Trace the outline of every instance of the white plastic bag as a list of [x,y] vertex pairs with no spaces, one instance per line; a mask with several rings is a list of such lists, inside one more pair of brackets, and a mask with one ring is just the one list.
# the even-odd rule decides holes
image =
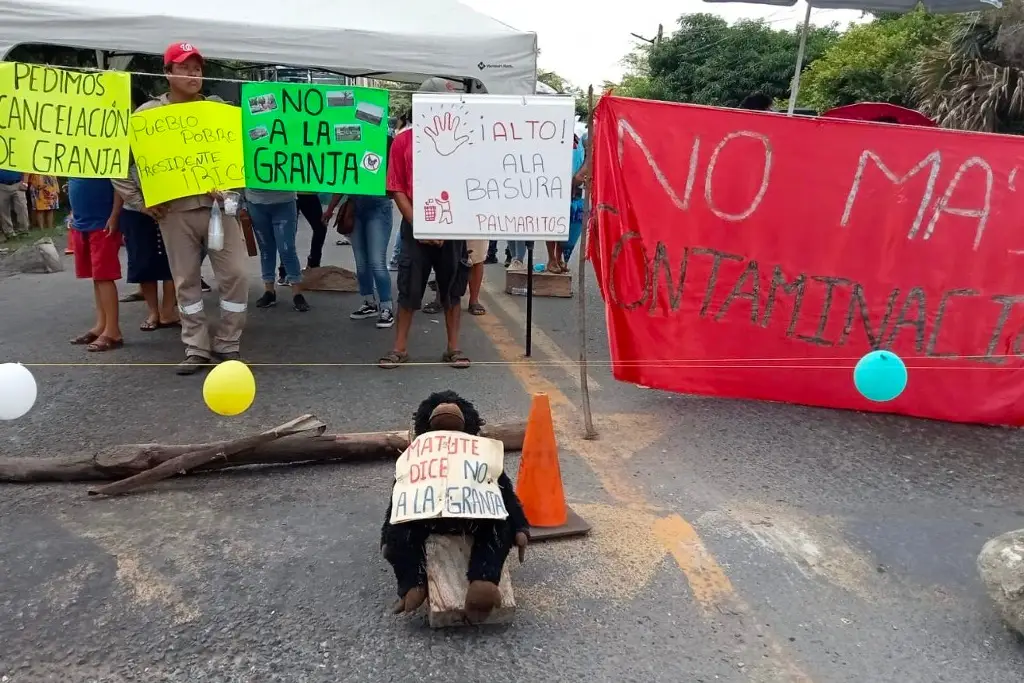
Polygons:
[[223,249],[224,245],[224,233],[221,208],[218,200],[215,200],[211,208],[208,232],[207,248],[212,251],[218,251]]

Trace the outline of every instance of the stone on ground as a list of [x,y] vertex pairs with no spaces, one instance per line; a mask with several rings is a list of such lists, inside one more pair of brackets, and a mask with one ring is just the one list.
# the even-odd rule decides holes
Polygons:
[[1005,533],[990,540],[983,547],[977,561],[979,573],[989,595],[995,603],[1000,615],[1007,624],[1019,633],[1024,634],[1024,529]]
[[62,272],[64,268],[61,257],[51,238],[43,238],[30,245],[22,246],[9,255],[4,256],[0,262],[0,271],[12,273],[49,273]]

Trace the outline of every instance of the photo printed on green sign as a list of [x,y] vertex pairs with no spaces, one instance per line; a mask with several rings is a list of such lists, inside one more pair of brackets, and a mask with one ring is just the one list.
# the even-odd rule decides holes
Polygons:
[[247,186],[251,188],[380,196],[385,194],[388,131],[388,94],[387,90],[343,85],[315,85],[275,82],[245,83],[242,88],[242,120]]

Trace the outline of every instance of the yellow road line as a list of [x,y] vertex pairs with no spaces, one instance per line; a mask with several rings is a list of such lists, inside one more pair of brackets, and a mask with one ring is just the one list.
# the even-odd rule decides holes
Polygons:
[[[570,359],[560,348],[545,332],[534,325],[532,332],[532,345],[544,354],[569,377],[576,387],[580,388],[580,376],[578,363]],[[485,279],[482,287],[485,293],[489,309],[499,308],[525,333],[526,321],[524,312],[520,310],[519,306],[506,295],[503,290]],[[601,389],[601,385],[588,373],[587,377],[588,385],[591,391],[597,391]]]
[[[629,445],[629,434],[608,434],[597,440],[587,441],[579,437],[582,432],[581,417],[577,408],[567,396],[535,366],[522,359],[519,345],[499,319],[493,315],[475,317],[475,322],[488,337],[501,357],[528,394],[547,393],[551,404],[561,445],[574,451],[585,461],[608,493],[618,502],[629,506],[656,509],[646,498],[638,485],[634,484],[624,466],[628,459],[622,451]],[[695,528],[678,514],[671,514],[655,523],[653,532],[676,562],[686,579],[696,603],[708,619],[716,620],[725,615],[744,615],[750,610],[736,592],[723,568],[704,544]],[[749,672],[752,677],[789,683],[811,683],[811,679],[792,662],[781,645],[754,620],[745,620],[741,618],[742,628],[767,644],[772,655]],[[567,363],[572,363],[555,345],[544,352],[554,359],[561,357]],[[491,296],[486,290],[484,295],[492,310],[503,293]]]

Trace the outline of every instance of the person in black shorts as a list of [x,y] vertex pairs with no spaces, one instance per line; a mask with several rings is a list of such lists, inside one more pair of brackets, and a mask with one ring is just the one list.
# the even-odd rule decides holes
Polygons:
[[[434,270],[438,298],[444,311],[447,345],[441,361],[457,368],[468,368],[471,360],[457,348],[460,328],[460,301],[468,286],[471,265],[464,240],[416,240],[413,230],[414,213],[412,199],[413,171],[413,132],[410,126],[397,134],[391,146],[387,174],[387,189],[394,199],[403,218],[400,230],[401,249],[398,261],[397,284],[398,288],[396,337],[394,349],[380,359],[380,367],[388,369],[395,368],[408,361],[407,344],[414,312],[420,309],[431,271]],[[451,82],[441,78],[431,78],[424,81],[419,90],[425,92],[446,92],[452,90]]]

